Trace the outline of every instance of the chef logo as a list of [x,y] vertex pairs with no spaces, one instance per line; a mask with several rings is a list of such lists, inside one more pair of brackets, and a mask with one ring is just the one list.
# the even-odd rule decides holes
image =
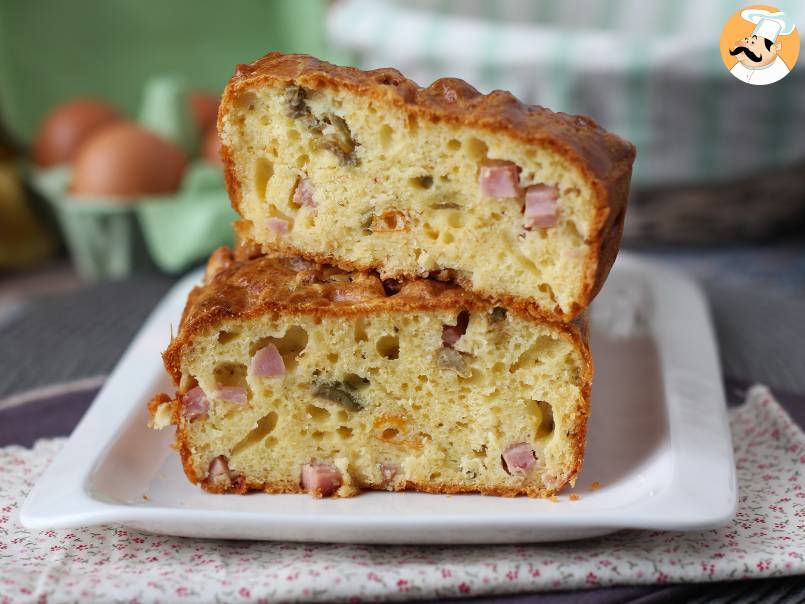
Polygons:
[[728,19],[722,32],[720,45],[721,55],[725,65],[732,75],[743,82],[753,85],[765,85],[774,83],[785,77],[795,65],[799,54],[800,41],[795,25],[785,13],[771,6],[753,5],[737,12]]

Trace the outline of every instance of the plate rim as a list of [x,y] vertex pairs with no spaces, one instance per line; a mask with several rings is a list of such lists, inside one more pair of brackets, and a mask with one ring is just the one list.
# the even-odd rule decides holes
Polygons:
[[[202,270],[194,271],[177,282],[155,307],[63,447],[36,482],[19,511],[20,522],[28,529],[71,528],[114,522],[131,526],[150,521],[177,521],[180,526],[214,519],[218,526],[237,528],[259,521],[263,525],[281,522],[285,527],[386,529],[391,530],[438,527],[456,530],[479,528],[528,531],[570,529],[587,529],[601,535],[601,529],[701,530],[721,526],[734,516],[737,506],[737,483],[725,395],[713,323],[703,290],[689,277],[661,263],[621,252],[612,271],[637,271],[655,284],[658,279],[684,299],[686,329],[700,330],[696,351],[686,349],[684,330],[679,329],[672,309],[660,299],[652,311],[666,314],[651,323],[663,333],[654,333],[660,359],[671,452],[674,456],[672,475],[666,487],[679,483],[690,490],[684,499],[671,488],[663,488],[645,503],[633,502],[596,512],[561,517],[508,513],[497,516],[463,514],[459,516],[428,514],[400,518],[297,513],[209,510],[159,506],[140,506],[104,501],[93,495],[90,485],[95,471],[134,414],[142,411],[139,401],[121,405],[114,392],[134,377],[153,381],[153,367],[132,365],[131,361],[147,351],[153,351],[155,334],[171,317],[177,298],[183,299],[189,289],[199,281]],[[702,452],[703,441],[713,464],[726,477],[726,488],[714,506],[712,485],[689,479],[701,470],[702,459],[689,453],[696,435],[681,428],[685,417],[702,411],[701,403],[705,400],[705,422],[711,438],[695,442],[695,451]],[[666,374],[666,356],[673,355],[674,371]],[[706,395],[689,396],[689,388],[706,388]],[[350,542],[332,537],[320,540]],[[697,497],[706,489],[708,498]],[[365,493],[362,497],[388,494]],[[409,493],[390,494],[398,497]],[[482,539],[475,543],[493,542]]]

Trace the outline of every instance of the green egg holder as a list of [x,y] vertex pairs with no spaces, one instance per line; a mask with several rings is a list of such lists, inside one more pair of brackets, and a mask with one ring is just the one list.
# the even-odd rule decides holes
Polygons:
[[[229,203],[221,167],[196,159],[186,169],[180,189],[173,195],[144,196],[133,198],[108,198],[70,194],[69,188],[72,177],[72,166],[63,166],[47,169],[30,168],[30,183],[53,207],[75,266],[81,277],[91,280],[123,278],[139,270],[145,270],[155,265],[164,272],[177,273],[200,261],[219,245],[232,245],[234,238],[231,224],[237,217]],[[190,157],[197,156],[201,136],[189,110],[187,87],[181,78],[161,76],[148,81],[138,121],[140,125],[176,144]]]
[[[16,140],[30,145],[44,116],[59,103],[85,96],[100,98],[185,149],[191,161],[179,191],[172,195],[123,200],[78,198],[68,192],[71,175],[69,168],[46,170],[26,165],[26,178],[52,206],[79,274],[89,279],[121,278],[146,269],[177,273],[203,261],[216,246],[233,243],[231,222],[236,216],[230,207],[220,168],[195,159],[201,136],[187,127],[192,122],[180,97],[184,89],[221,91],[237,64],[254,60],[269,51],[305,52],[343,64],[350,59],[333,51],[325,44],[324,25],[329,0],[240,0],[234,8],[212,0],[171,0],[170,9],[143,10],[136,0],[64,2],[42,0],[37,3],[0,1],[0,118]],[[152,79],[157,73],[182,74],[182,79],[166,78]]]
[[164,272],[177,273],[202,260],[219,245],[233,245],[234,239],[231,223],[238,217],[230,206],[220,168],[197,160],[188,166],[181,189],[174,195],[141,197],[136,199],[110,199],[71,195],[68,191],[72,170],[68,167],[29,170],[29,182],[50,204],[54,210],[76,269],[83,279],[94,280],[123,278],[139,270],[145,270],[155,265]]

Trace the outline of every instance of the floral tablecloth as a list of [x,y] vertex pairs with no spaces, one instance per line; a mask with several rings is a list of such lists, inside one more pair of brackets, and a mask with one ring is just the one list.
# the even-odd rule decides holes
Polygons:
[[626,584],[650,584],[770,577],[805,573],[805,436],[763,386],[751,388],[745,404],[730,413],[739,487],[739,508],[735,518],[724,528],[699,532],[626,531],[592,540],[555,544],[470,547],[362,546],[251,542],[211,541],[158,536],[114,526],[70,530],[28,531],[19,525],[17,513],[28,491],[61,445],[64,439],[40,440],[32,450],[14,446],[0,449],[0,603],[93,600],[131,602],[174,601],[365,600],[468,596]]

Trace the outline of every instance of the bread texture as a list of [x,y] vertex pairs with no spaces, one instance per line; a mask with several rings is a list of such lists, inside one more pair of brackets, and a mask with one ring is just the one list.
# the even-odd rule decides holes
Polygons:
[[619,247],[635,149],[631,144],[601,129],[589,118],[552,112],[542,107],[524,105],[508,92],[496,91],[484,96],[464,81],[445,77],[422,89],[393,68],[367,71],[335,66],[308,56],[272,53],[248,65],[240,65],[225,89],[218,120],[228,188],[233,205],[244,219],[238,226],[240,235],[258,242],[264,251],[296,255],[349,270],[376,269],[383,278],[411,278],[443,273],[468,289],[502,305],[553,320],[571,320],[587,306],[603,284]]
[[583,458],[592,372],[585,323],[553,323],[516,311],[509,311],[453,284],[424,278],[405,282],[382,281],[375,272],[345,272],[294,258],[239,258],[223,248],[211,257],[205,283],[190,293],[178,333],[162,356],[176,387],[176,394],[158,394],[149,405],[152,427],[176,426],[176,444],[188,478],[210,492],[309,492],[318,496],[350,496],[363,489],[414,490],[441,493],[478,492],[497,495],[550,496],[575,479]]

